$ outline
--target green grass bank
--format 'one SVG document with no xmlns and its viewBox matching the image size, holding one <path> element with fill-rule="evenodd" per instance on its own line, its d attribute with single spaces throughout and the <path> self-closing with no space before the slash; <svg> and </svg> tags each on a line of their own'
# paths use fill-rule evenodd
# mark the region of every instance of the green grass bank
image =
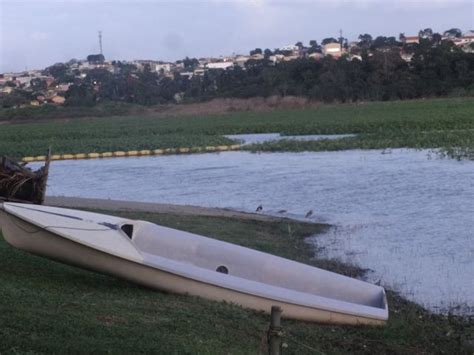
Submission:
<svg viewBox="0 0 474 355">
<path fill-rule="evenodd" d="M 266 352 L 266 332 L 270 316 L 229 304 L 209 301 L 195 297 L 167 294 L 133 285 L 118 279 L 78 269 L 21 252 L 8 245 L 0 235 L 0 354 L 30 353 L 157 353 L 202 354 L 257 354 Z M 435 315 L 389 291 L 390 319 L 386 327 L 357 327 L 322 325 L 295 321 L 283 320 L 285 332 L 284 340 L 288 345 L 287 354 L 330 354 L 349 353 L 372 354 L 470 354 L 473 350 L 467 347 L 474 331 L 474 323 L 456 318 Z M 269 222 L 218 217 L 182 216 L 168 214 L 111 212 L 104 212 L 131 218 L 138 218 L 209 236 L 278 255 L 352 276 L 360 275 L 362 270 L 332 261 L 313 258 L 318 249 L 305 242 L 305 238 L 325 230 L 328 226 L 302 223 L 288 220 Z"/>
</svg>

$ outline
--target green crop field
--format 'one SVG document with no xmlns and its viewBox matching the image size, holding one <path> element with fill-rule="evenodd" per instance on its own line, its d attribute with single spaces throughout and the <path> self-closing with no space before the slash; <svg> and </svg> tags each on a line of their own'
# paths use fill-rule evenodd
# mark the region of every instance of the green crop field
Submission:
<svg viewBox="0 0 474 355">
<path fill-rule="evenodd" d="M 206 146 L 210 145 L 231 144 L 230 140 L 223 138 L 224 134 L 279 132 L 286 135 L 358 133 L 357 137 L 333 141 L 311 142 L 275 142 L 246 148 L 252 150 L 280 151 L 363 149 L 409 147 L 414 148 L 442 148 L 452 156 L 473 158 L 474 144 L 474 99 L 468 98 L 445 99 L 336 105 L 324 105 L 318 108 L 270 111 L 265 113 L 245 112 L 200 116 L 159 118 L 151 116 L 138 115 L 42 121 L 37 123 L 5 124 L 0 125 L 0 154 L 18 158 L 31 155 L 42 155 L 51 144 L 55 153 L 83 153 L 127 150 Z"/>
<path fill-rule="evenodd" d="M 269 316 L 230 304 L 205 300 L 196 297 L 172 295 L 140 287 L 118 279 L 71 267 L 22 252 L 8 245 L 0 235 L 0 354 L 37 353 L 106 353 L 251 354 L 266 353 L 266 333 L 269 322 Z M 283 320 L 284 341 L 289 345 L 284 354 L 329 354 L 350 353 L 383 354 L 470 354 L 469 344 L 474 328 L 474 324 L 453 316 L 448 317 L 435 315 L 410 302 L 404 300 L 392 292 L 388 292 L 390 319 L 386 327 L 335 326 Z M 351 276 L 359 275 L 362 271 L 337 262 L 313 258 L 316 248 L 304 242 L 305 237 L 323 231 L 327 226 L 290 221 L 264 222 L 216 217 L 181 216 L 161 214 L 120 212 L 126 218 L 143 219 L 169 226 L 202 234 L 321 267 Z"/>
</svg>

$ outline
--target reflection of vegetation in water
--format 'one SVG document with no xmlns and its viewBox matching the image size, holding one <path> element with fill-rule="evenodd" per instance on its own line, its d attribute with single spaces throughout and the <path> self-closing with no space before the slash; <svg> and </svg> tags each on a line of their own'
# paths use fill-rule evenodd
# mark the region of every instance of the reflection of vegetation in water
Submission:
<svg viewBox="0 0 474 355">
<path fill-rule="evenodd" d="M 265 353 L 265 338 L 269 322 L 269 316 L 230 304 L 210 301 L 194 297 L 168 294 L 139 287 L 118 279 L 68 266 L 24 253 L 7 245 L 0 234 L 0 299 L 0 351 L 7 353 L 88 353 L 92 352 L 123 353 L 217 353 L 248 354 Z M 327 353 L 371 353 L 375 354 L 396 353 L 440 353 L 455 354 L 470 353 L 462 346 L 472 334 L 473 325 L 458 318 L 434 315 L 388 291 L 390 319 L 386 327 L 325 326 L 312 323 L 283 320 L 288 354 Z M 336 262 L 313 258 L 315 249 L 304 242 L 305 237 L 324 231 L 327 226 L 295 222 L 266 222 L 228 218 L 121 212 L 122 217 L 148 220 L 168 226 L 202 234 L 353 276 L 358 275 L 361 270 Z M 291 238 L 289 238 L 289 223 L 291 224 Z"/>
<path fill-rule="evenodd" d="M 243 112 L 221 115 L 212 115 L 193 117 L 181 117 L 157 118 L 142 116 L 112 117 L 38 123 L 27 123 L 19 125 L 3 125 L 0 130 L 0 153 L 16 157 L 42 154 L 51 143 L 55 153 L 101 152 L 115 150 L 125 150 L 188 147 L 227 144 L 231 141 L 221 136 L 227 134 L 280 132 L 287 135 L 359 133 L 358 136 L 331 141 L 307 142 L 273 142 L 247 148 L 270 151 L 335 150 L 360 148 L 365 149 L 409 147 L 414 148 L 446 148 L 447 155 L 462 156 L 459 152 L 474 145 L 474 99 L 443 99 L 435 100 L 405 101 L 348 105 L 323 106 L 312 109 L 280 110 L 262 113 L 250 112 Z"/>
</svg>

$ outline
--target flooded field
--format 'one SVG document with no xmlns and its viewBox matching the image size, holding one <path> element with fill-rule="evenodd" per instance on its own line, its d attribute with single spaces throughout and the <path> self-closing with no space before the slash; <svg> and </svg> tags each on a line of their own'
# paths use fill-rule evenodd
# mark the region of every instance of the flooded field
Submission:
<svg viewBox="0 0 474 355">
<path fill-rule="evenodd" d="M 377 281 L 434 310 L 443 311 L 450 309 L 459 313 L 473 313 L 474 309 L 474 243 L 474 163 L 439 159 L 427 151 L 395 150 L 377 151 L 373 150 L 306 153 L 274 153 L 256 154 L 244 152 L 76 161 L 60 161 L 52 163 L 48 194 L 57 195 L 157 202 L 231 208 L 252 212 L 261 204 L 265 213 L 303 219 L 312 210 L 308 220 L 326 222 L 335 226 L 329 233 L 315 237 L 314 241 L 324 249 L 325 254 L 370 269 L 369 277 L 371 281 Z"/>
</svg>

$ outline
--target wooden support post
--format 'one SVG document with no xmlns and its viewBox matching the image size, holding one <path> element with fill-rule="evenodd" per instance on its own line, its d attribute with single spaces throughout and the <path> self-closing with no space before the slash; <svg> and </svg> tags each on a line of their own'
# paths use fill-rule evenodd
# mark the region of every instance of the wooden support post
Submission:
<svg viewBox="0 0 474 355">
<path fill-rule="evenodd" d="M 43 186 L 40 186 L 41 191 L 40 195 L 39 204 L 43 204 L 44 203 L 47 185 L 47 180 L 48 180 L 50 164 L 51 160 L 52 150 L 51 145 L 48 150 L 47 157 L 44 169 L 44 179 L 42 185 Z"/>
<path fill-rule="evenodd" d="M 283 330 L 281 326 L 281 319 L 282 309 L 277 306 L 272 306 L 271 311 L 271 320 L 270 325 L 267 336 L 268 337 L 269 355 L 281 355 L 281 339 L 283 335 Z"/>
</svg>

